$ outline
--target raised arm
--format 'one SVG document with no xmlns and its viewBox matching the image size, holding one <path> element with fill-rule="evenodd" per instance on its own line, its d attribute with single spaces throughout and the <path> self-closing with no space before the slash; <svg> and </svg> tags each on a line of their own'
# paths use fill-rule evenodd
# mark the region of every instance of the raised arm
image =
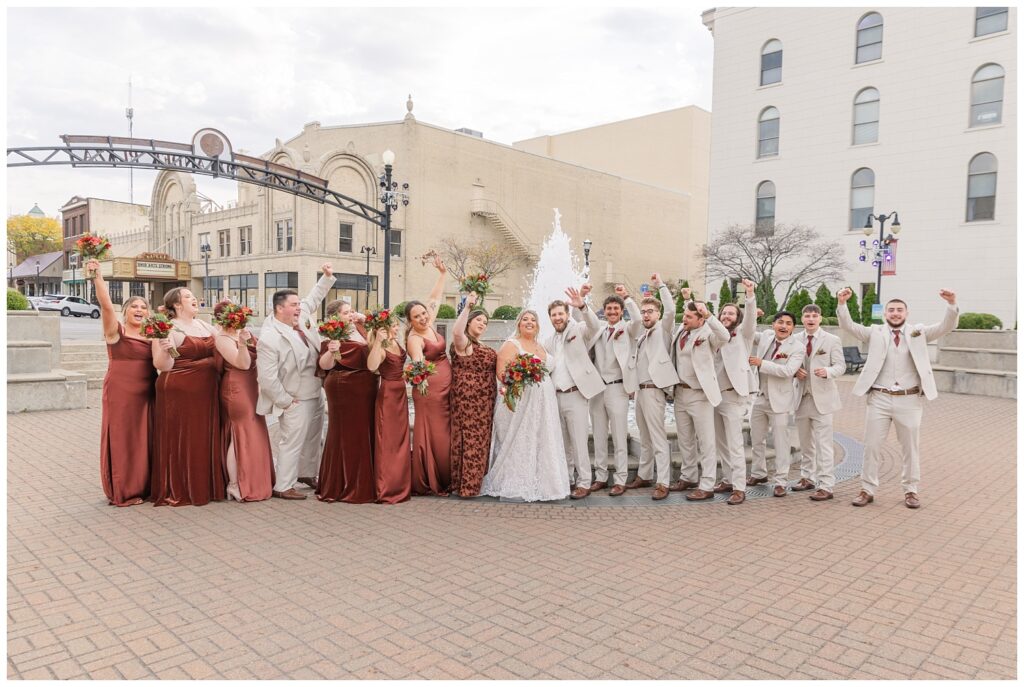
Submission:
<svg viewBox="0 0 1024 687">
<path fill-rule="evenodd" d="M 779 362 L 775 362 L 771 360 L 762 359 L 760 365 L 760 371 L 769 376 L 785 378 L 787 377 L 792 378 L 802 366 L 805 358 L 805 350 L 799 347 L 783 361 Z"/>
<path fill-rule="evenodd" d="M 325 263 L 320 267 L 323 275 L 303 301 L 303 302 L 309 313 L 315 313 L 331 288 L 337 279 L 333 276 L 332 268 L 330 263 Z"/>
<path fill-rule="evenodd" d="M 407 338 L 408 357 L 413 361 L 419 362 L 424 360 L 423 341 L 422 337 L 420 335 L 413 333 Z"/>
<path fill-rule="evenodd" d="M 367 367 L 369 371 L 376 372 L 386 357 L 386 351 L 382 343 L 386 337 L 380 336 L 381 330 L 375 329 L 369 332 L 367 337 L 368 345 Z"/>
<path fill-rule="evenodd" d="M 285 410 L 297 402 L 285 389 L 278 375 L 279 361 L 279 354 L 277 349 L 269 344 L 267 340 L 271 338 L 262 333 L 257 343 L 257 378 L 259 387 L 271 397 L 275 406 Z M 272 325 L 265 323 L 264 329 Z"/>
<path fill-rule="evenodd" d="M 652 282 L 657 286 L 663 310 L 660 322 L 660 326 L 665 333 L 666 339 L 671 340 L 675 322 L 675 302 L 667 285 L 661 280 L 660 274 L 656 273 L 652 275 Z"/>
<path fill-rule="evenodd" d="M 102 325 L 104 338 L 107 343 L 114 344 L 119 340 L 119 334 L 117 317 L 109 294 L 108 287 L 100 273 L 100 264 L 96 259 L 90 259 L 86 265 L 86 269 L 94 272 L 94 290 L 101 309 Z"/>
<path fill-rule="evenodd" d="M 925 326 L 923 329 L 927 342 L 934 341 L 955 329 L 958 323 L 959 317 L 959 312 L 954 291 L 940 290 L 940 295 L 948 304 L 942 321 L 932 325 Z"/>
<path fill-rule="evenodd" d="M 839 327 L 861 342 L 868 342 L 870 338 L 871 328 L 866 326 L 853 322 L 849 312 L 847 302 L 852 294 L 852 291 L 848 288 L 843 288 L 837 295 L 838 304 L 837 307 L 837 314 Z"/>
<path fill-rule="evenodd" d="M 740 335 L 747 344 L 748 350 L 752 350 L 754 344 L 757 324 L 757 308 L 755 290 L 755 284 L 749 279 L 741 280 L 745 290 L 745 295 L 743 315 L 743 321 L 740 326 Z"/>
<path fill-rule="evenodd" d="M 435 254 L 433 257 L 433 264 L 439 273 L 437 278 L 428 298 L 427 307 L 429 322 L 428 326 L 433 327 L 436 319 L 444 289 L 446 278 L 446 268 L 440 257 Z"/>
<path fill-rule="evenodd" d="M 472 306 L 476 304 L 478 296 L 475 292 L 470 292 L 467 296 L 463 309 L 454 323 L 453 341 L 457 355 L 466 355 L 471 343 L 465 332 L 466 325 Z"/>
<path fill-rule="evenodd" d="M 716 351 L 722 346 L 729 342 L 731 338 L 729 331 L 714 314 L 708 312 L 705 320 L 711 330 L 710 343 L 713 351 Z M 702 303 L 699 307 L 707 308 Z"/>
</svg>

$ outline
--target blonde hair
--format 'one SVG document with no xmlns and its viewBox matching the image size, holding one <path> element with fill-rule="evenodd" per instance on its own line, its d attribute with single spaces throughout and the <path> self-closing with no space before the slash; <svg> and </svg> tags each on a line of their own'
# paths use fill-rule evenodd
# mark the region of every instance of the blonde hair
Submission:
<svg viewBox="0 0 1024 687">
<path fill-rule="evenodd" d="M 145 306 L 148 314 L 150 309 L 148 301 L 142 296 L 135 295 L 130 297 L 121 304 L 121 318 L 122 324 L 127 324 L 125 317 L 127 309 L 136 301 L 142 301 Z"/>
<path fill-rule="evenodd" d="M 520 326 L 523 319 L 528 314 L 533 316 L 539 328 L 540 320 L 537 312 L 531 309 L 523 309 L 518 315 L 515 321 L 513 337 L 519 338 Z"/>
</svg>

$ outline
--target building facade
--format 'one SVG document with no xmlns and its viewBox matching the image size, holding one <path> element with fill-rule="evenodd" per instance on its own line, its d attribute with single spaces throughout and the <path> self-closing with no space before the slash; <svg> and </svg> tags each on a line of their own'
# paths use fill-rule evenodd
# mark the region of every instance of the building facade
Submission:
<svg viewBox="0 0 1024 687">
<path fill-rule="evenodd" d="M 861 240 L 870 248 L 879 235 L 877 222 L 870 236 L 863 234 L 867 216 L 897 212 L 902 227 L 894 257 L 895 274 L 882 278 L 882 301 L 895 296 L 908 302 L 912 321 L 932 321 L 941 317 L 940 287 L 956 290 L 961 311 L 994 313 L 1011 329 L 1016 322 L 1016 8 L 725 8 L 706 11 L 702 17 L 715 41 L 711 147 L 709 235 L 732 224 L 770 226 L 777 223 L 809 225 L 844 246 L 849 269 L 842 283 L 863 291 L 877 280 L 870 256 L 861 263 Z"/>
</svg>

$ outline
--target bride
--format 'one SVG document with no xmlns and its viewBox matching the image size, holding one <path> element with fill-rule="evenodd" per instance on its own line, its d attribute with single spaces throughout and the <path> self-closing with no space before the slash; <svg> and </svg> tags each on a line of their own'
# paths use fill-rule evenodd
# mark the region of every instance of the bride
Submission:
<svg viewBox="0 0 1024 687">
<path fill-rule="evenodd" d="M 503 401 L 496 404 L 494 419 L 490 465 L 482 483 L 481 494 L 532 501 L 564 500 L 570 493 L 556 394 L 548 375 L 540 383 L 526 386 L 514 412 L 510 411 Z M 504 343 L 498 352 L 497 365 L 499 380 L 506 367 L 519 354 L 530 354 L 541 359 L 550 373 L 558 362 L 538 343 L 539 323 L 537 312 L 524 309 L 516 320 L 515 334 Z"/>
</svg>

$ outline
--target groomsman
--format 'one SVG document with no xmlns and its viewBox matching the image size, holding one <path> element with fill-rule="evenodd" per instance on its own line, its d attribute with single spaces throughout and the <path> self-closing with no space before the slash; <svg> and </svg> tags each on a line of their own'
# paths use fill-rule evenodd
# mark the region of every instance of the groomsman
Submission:
<svg viewBox="0 0 1024 687">
<path fill-rule="evenodd" d="M 780 311 L 774 315 L 772 327 L 774 336 L 763 333 L 759 338 L 758 355 L 749 357 L 748 364 L 759 369 L 759 391 L 752 408 L 750 421 L 752 448 L 751 476 L 747 481 L 748 486 L 767 482 L 766 446 L 769 424 L 772 430 L 775 455 L 775 467 L 773 497 L 785 497 L 791 458 L 791 444 L 788 428 L 789 414 L 794 411 L 797 399 L 793 379 L 798 369 L 802 366 L 805 355 L 804 347 L 792 335 L 795 325 L 795 317 L 787 311 Z"/>
<path fill-rule="evenodd" d="M 755 283 L 744 278 L 745 299 L 743 309 L 732 303 L 720 306 L 719 318 L 730 334 L 729 342 L 720 347 L 715 357 L 715 367 L 722 400 L 714 409 L 715 434 L 718 459 L 722 469 L 722 480 L 712 488 L 715 493 L 731 492 L 726 504 L 739 505 L 745 501 L 746 471 L 742 425 L 748 406 L 748 395 L 757 390 L 757 378 L 753 375 L 748 360 L 755 341 L 757 319 L 756 310 Z"/>
<path fill-rule="evenodd" d="M 948 305 L 942 321 L 931 325 L 907 325 L 908 308 L 904 301 L 895 298 L 886 303 L 884 312 L 885 324 L 865 326 L 852 322 L 846 303 L 852 293 L 847 287 L 839 292 L 837 313 L 840 327 L 861 341 L 869 344 L 867 361 L 853 389 L 854 394 L 860 396 L 868 394 L 865 433 L 865 451 L 862 472 L 862 490 L 852 505 L 864 506 L 873 501 L 878 485 L 878 454 L 888 434 L 891 423 L 895 424 L 897 437 L 902 449 L 902 484 L 906 507 L 913 509 L 921 507 L 918 492 L 920 477 L 919 432 L 923 408 L 922 395 L 930 401 L 938 396 L 927 350 L 927 344 L 950 332 L 957 326 L 959 313 L 954 292 L 943 289 L 938 294 Z"/>
<path fill-rule="evenodd" d="M 315 312 L 335 281 L 329 262 L 321 267 L 323 275 L 305 299 L 300 300 L 296 292 L 290 289 L 275 292 L 273 296 L 273 316 L 264 320 L 257 346 L 257 375 L 260 391 L 257 406 L 259 415 L 273 415 L 278 418 L 279 429 L 277 457 L 275 463 L 276 482 L 271 495 L 286 499 L 306 499 L 295 488 L 297 481 L 315 488 L 318 474 L 323 420 L 323 396 L 321 380 L 315 375 L 320 344 Z"/>
<path fill-rule="evenodd" d="M 591 342 L 594 351 L 596 367 L 605 385 L 605 391 L 589 400 L 595 450 L 594 465 L 596 479 L 590 487 L 591 492 L 606 488 L 608 480 L 608 432 L 610 424 L 614 450 L 614 464 L 613 485 L 609 493 L 613 496 L 623 495 L 628 471 L 628 405 L 629 397 L 623 385 L 624 372 L 630 356 L 631 340 L 639 334 L 643 327 L 639 309 L 623 285 L 615 285 L 615 295 L 607 297 L 603 303 L 606 325 Z M 622 318 L 624 310 L 628 311 L 631 319 L 627 324 Z"/>
<path fill-rule="evenodd" d="M 670 492 L 696 488 L 686 496 L 689 501 L 713 499 L 716 470 L 714 408 L 722 401 L 714 360 L 716 352 L 730 340 L 730 333 L 721 322 L 710 313 L 704 303 L 688 302 L 684 310 L 683 321 L 672 341 L 672 355 L 679 382 L 674 389 L 674 412 L 682 463 L 679 480 L 670 487 Z M 698 461 L 700 466 L 700 475 L 698 481 Z"/>
<path fill-rule="evenodd" d="M 569 477 L 575 486 L 570 495 L 571 499 L 581 499 L 589 495 L 592 479 L 592 471 L 589 453 L 589 400 L 599 396 L 605 388 L 601 377 L 590 358 L 587 343 L 600 333 L 601 325 L 595 313 L 587 305 L 581 292 L 573 287 L 566 290 L 569 303 L 559 300 L 552 302 L 548 307 L 549 318 L 556 332 L 544 342 L 544 348 L 559 361 L 550 375 L 556 391 Z M 582 322 L 570 319 L 569 311 L 570 304 L 581 314 Z M 588 292 L 589 285 L 583 285 Z"/>
<path fill-rule="evenodd" d="M 671 456 L 665 426 L 666 393 L 671 393 L 671 387 L 679 382 L 670 352 L 674 319 L 674 301 L 668 287 L 662 281 L 659 274 L 655 273 L 650 278 L 659 291 L 662 301 L 652 297 L 643 298 L 640 305 L 641 320 L 645 330 L 633 342 L 630 358 L 625 370 L 624 385 L 626 392 L 635 395 L 635 415 L 641 438 L 641 452 L 639 468 L 635 479 L 626 485 L 626 489 L 650 486 L 656 470 L 656 484 L 652 500 L 663 500 L 668 496 L 671 479 Z M 663 306 L 667 315 L 661 315 Z"/>
<path fill-rule="evenodd" d="M 836 336 L 820 329 L 821 311 L 818 305 L 808 304 L 802 310 L 803 331 L 794 337 L 804 345 L 805 357 L 802 367 L 796 372 L 798 405 L 795 415 L 802 455 L 800 481 L 792 487 L 793 492 L 818 488 L 809 498 L 814 501 L 832 500 L 835 481 L 833 435 L 833 414 L 842 407 L 835 379 L 844 374 L 846 365 L 841 340 Z"/>
</svg>

